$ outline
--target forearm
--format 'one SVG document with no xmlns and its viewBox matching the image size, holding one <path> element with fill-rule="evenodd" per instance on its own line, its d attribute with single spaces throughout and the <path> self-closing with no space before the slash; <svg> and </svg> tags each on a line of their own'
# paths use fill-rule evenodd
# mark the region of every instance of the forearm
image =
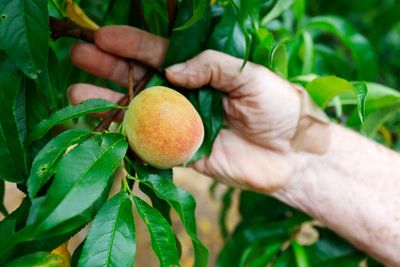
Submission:
<svg viewBox="0 0 400 267">
<path fill-rule="evenodd" d="M 275 193 L 276 197 L 290 205 L 300 209 L 312 216 L 351 242 L 356 246 L 389 266 L 400 266 L 400 159 L 399 155 L 351 131 L 335 125 L 330 126 L 331 141 L 329 151 L 322 156 L 304 153 L 299 156 L 300 163 L 295 175 L 290 180 L 285 188 Z"/>
</svg>

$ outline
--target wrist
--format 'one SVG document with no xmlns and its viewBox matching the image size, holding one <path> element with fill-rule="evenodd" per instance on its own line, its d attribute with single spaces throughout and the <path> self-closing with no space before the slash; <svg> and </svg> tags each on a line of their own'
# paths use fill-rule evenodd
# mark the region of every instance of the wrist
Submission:
<svg viewBox="0 0 400 267">
<path fill-rule="evenodd" d="M 308 214 L 314 215 L 314 202 L 312 199 L 318 189 L 318 185 L 321 174 L 327 172 L 336 171 L 332 170 L 325 164 L 329 155 L 331 143 L 329 142 L 323 145 L 324 154 L 300 150 L 292 152 L 294 153 L 293 159 L 294 165 L 292 175 L 288 178 L 286 183 L 278 190 L 271 194 L 276 198 L 294 208 L 299 209 Z M 328 123 L 324 127 L 324 135 L 323 140 L 330 140 L 336 126 Z M 312 139 L 311 136 L 317 135 L 319 128 L 315 127 L 312 134 L 308 135 L 304 141 L 307 142 Z M 315 149 L 313 150 L 321 148 L 319 141 L 317 139 L 314 143 Z"/>
</svg>

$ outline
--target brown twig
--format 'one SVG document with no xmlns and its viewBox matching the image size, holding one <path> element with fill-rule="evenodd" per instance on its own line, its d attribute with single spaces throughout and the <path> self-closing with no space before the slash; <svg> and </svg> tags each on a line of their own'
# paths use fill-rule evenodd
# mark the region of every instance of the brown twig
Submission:
<svg viewBox="0 0 400 267">
<path fill-rule="evenodd" d="M 133 88 L 128 90 L 131 91 L 131 92 L 124 96 L 118 103 L 118 105 L 123 106 L 127 106 L 132 99 L 139 93 L 144 89 L 147 83 L 151 78 L 153 76 L 154 72 L 153 70 L 149 70 L 142 79 L 135 84 L 134 85 L 135 81 L 133 79 L 133 75 L 129 75 L 132 76 L 132 81 L 128 87 L 129 87 Z M 106 130 L 114 119 L 124 110 L 119 109 L 115 109 L 115 110 L 108 111 L 100 123 L 96 128 L 95 131 L 100 132 Z"/>
<path fill-rule="evenodd" d="M 128 92 L 129 100 L 132 100 L 134 96 L 134 88 L 136 84 L 134 77 L 134 70 L 135 66 L 133 62 L 132 61 L 128 61 L 129 68 L 128 77 Z"/>
<path fill-rule="evenodd" d="M 168 0 L 167 4 L 168 16 L 169 20 L 168 29 L 169 34 L 171 34 L 172 30 L 173 29 L 176 17 L 177 5 L 176 0 Z"/>
<path fill-rule="evenodd" d="M 145 18 L 143 11 L 143 7 L 141 1 L 142 0 L 133 0 L 134 3 L 137 9 L 138 14 L 141 22 L 142 22 L 144 30 L 148 31 L 149 30 L 149 26 Z"/>
<path fill-rule="evenodd" d="M 123 110 L 121 109 L 115 109 L 107 112 L 95 130 L 97 132 L 101 132 L 109 128 L 109 127 L 111 123 Z M 126 106 L 128 105 L 130 100 L 128 95 L 125 95 L 117 104 L 120 106 Z"/>
<path fill-rule="evenodd" d="M 154 68 L 147 71 L 147 72 L 144 76 L 137 84 L 134 89 L 133 93 L 133 97 L 134 97 L 138 94 L 144 89 L 145 89 L 146 84 L 148 83 L 153 76 L 155 72 Z"/>
<path fill-rule="evenodd" d="M 50 17 L 49 19 L 49 23 L 51 30 L 51 37 L 54 41 L 61 37 L 71 37 L 79 39 L 87 42 L 92 43 L 94 42 L 94 31 L 90 29 L 81 26 L 77 24 L 68 18 L 60 19 L 58 19 L 54 17 Z"/>
</svg>

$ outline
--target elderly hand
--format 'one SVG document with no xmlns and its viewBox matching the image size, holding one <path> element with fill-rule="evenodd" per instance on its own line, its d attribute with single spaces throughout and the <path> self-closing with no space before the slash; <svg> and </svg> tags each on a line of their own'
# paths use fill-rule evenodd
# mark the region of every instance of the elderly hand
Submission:
<svg viewBox="0 0 400 267">
<path fill-rule="evenodd" d="M 170 67 L 166 71 L 166 77 L 172 84 L 189 89 L 195 89 L 207 85 L 226 93 L 223 100 L 226 122 L 230 128 L 222 130 L 216 140 L 210 156 L 192 165 L 196 170 L 232 186 L 264 192 L 271 192 L 284 186 L 297 168 L 297 158 L 289 145 L 295 133 L 300 114 L 300 98 L 298 93 L 289 83 L 262 66 L 248 62 L 242 71 L 242 60 L 216 51 L 208 50 L 190 60 Z M 142 79 L 148 67 L 157 68 L 161 66 L 168 48 L 168 40 L 131 27 L 123 26 L 110 26 L 102 28 L 95 33 L 95 44 L 76 44 L 71 51 L 71 59 L 77 66 L 91 73 L 125 86 L 128 82 L 128 65 L 126 59 L 134 59 L 142 64 L 133 67 L 135 79 Z M 69 94 L 70 101 L 75 104 L 90 98 L 102 98 L 117 102 L 123 95 L 108 89 L 88 84 L 77 84 L 70 87 Z"/>
</svg>

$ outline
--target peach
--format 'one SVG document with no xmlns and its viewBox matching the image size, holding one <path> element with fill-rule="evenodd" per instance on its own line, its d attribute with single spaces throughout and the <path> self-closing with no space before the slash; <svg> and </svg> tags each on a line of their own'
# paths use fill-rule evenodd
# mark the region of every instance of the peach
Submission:
<svg viewBox="0 0 400 267">
<path fill-rule="evenodd" d="M 152 166 L 162 169 L 169 168 L 180 165 L 188 161 L 198 149 L 202 143 L 204 135 L 204 130 L 201 118 L 187 98 L 175 90 L 161 86 L 155 86 L 144 90 L 137 95 L 131 102 L 125 115 L 124 122 L 127 137 L 130 145 L 134 152 L 145 162 Z"/>
</svg>

